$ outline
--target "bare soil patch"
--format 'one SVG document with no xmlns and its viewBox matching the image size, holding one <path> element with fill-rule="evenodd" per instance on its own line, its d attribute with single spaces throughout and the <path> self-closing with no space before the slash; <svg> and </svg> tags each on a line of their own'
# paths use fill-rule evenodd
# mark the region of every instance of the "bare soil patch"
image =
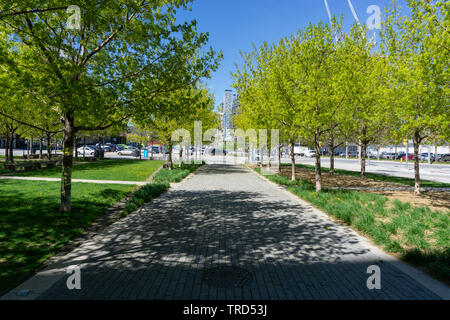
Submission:
<svg viewBox="0 0 450 320">
<path fill-rule="evenodd" d="M 408 202 L 415 206 L 426 206 L 433 210 L 450 210 L 450 193 L 442 191 L 425 191 L 419 196 L 415 195 L 413 191 L 406 190 L 390 191 L 380 191 L 368 190 L 363 192 L 367 192 L 379 194 L 388 197 L 389 200 L 397 199 L 404 202 Z M 376 181 L 369 179 L 362 180 L 355 177 L 342 174 L 337 174 L 331 175 L 327 172 L 322 172 L 322 183 L 323 187 L 339 187 L 343 188 L 350 187 L 393 188 L 397 187 L 401 188 L 406 186 L 400 184 L 378 181 Z M 296 179 L 304 179 L 313 183 L 315 183 L 315 175 L 314 171 L 300 168 L 296 168 Z M 282 176 L 291 177 L 291 167 L 281 167 L 281 172 Z"/>
</svg>

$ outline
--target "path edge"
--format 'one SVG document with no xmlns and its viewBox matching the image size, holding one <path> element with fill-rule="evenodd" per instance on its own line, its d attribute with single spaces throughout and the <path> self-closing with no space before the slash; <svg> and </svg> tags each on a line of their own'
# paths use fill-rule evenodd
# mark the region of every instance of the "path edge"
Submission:
<svg viewBox="0 0 450 320">
<path fill-rule="evenodd" d="M 373 253 L 385 261 L 391 264 L 395 267 L 409 276 L 440 297 L 445 300 L 450 300 L 450 289 L 443 283 L 433 278 L 422 271 L 411 265 L 385 252 L 372 244 L 372 241 L 365 236 L 361 234 L 356 230 L 347 225 L 340 223 L 344 226 L 349 228 L 354 232 L 356 232 L 371 249 Z M 315 212 L 325 216 L 329 219 L 335 222 L 330 216 L 330 215 L 319 209 L 313 206 L 308 202 L 302 199 L 288 190 L 283 186 L 271 181 L 248 166 L 243 166 L 261 179 L 271 184 L 283 192 L 296 199 L 296 201 L 304 205 L 306 204 L 312 207 Z"/>
</svg>

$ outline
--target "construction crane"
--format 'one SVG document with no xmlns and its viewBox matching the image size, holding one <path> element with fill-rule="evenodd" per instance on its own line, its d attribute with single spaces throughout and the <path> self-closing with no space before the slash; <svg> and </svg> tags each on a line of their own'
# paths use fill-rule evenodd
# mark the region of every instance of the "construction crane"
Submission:
<svg viewBox="0 0 450 320">
<path fill-rule="evenodd" d="M 353 16 L 358 25 L 362 28 L 361 25 L 360 21 L 352 3 L 351 0 L 347 0 L 349 6 Z M 331 25 L 333 26 L 332 17 L 331 13 L 327 0 L 324 0 L 324 2 Z M 337 42 L 337 35 L 335 35 L 335 39 Z M 371 41 L 374 39 L 375 33 L 371 40 Z M 366 35 L 367 34 L 363 34 L 364 38 Z"/>
<path fill-rule="evenodd" d="M 359 19 L 351 1 L 352 0 L 347 0 L 351 11 L 356 22 L 357 22 L 360 27 L 361 25 Z M 327 0 L 324 0 L 325 5 L 329 18 L 331 24 L 332 22 L 332 18 L 331 13 Z"/>
</svg>

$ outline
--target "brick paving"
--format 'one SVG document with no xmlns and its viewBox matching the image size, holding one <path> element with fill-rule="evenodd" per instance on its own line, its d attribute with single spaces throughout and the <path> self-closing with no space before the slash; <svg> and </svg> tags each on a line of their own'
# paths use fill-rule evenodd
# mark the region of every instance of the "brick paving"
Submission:
<svg viewBox="0 0 450 320">
<path fill-rule="evenodd" d="M 370 245 L 349 228 L 334 222 L 307 204 L 297 200 L 291 195 L 241 166 L 209 165 L 202 167 L 190 178 L 132 214 L 110 226 L 101 233 L 85 243 L 59 262 L 58 266 L 80 265 L 81 269 L 81 290 L 67 290 L 65 275 L 39 296 L 39 299 L 317 299 L 440 299 L 437 295 L 387 261 L 383 261 L 373 251 Z M 246 269 L 252 274 L 252 280 L 247 286 L 232 288 L 215 287 L 203 281 L 203 272 L 208 268 L 222 265 L 235 266 Z M 379 264 L 381 271 L 381 290 L 369 290 L 366 285 L 368 265 Z"/>
</svg>

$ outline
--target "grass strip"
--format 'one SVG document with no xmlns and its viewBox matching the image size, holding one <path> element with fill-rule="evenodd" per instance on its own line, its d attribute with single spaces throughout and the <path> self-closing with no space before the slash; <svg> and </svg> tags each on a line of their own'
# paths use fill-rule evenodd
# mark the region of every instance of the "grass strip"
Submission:
<svg viewBox="0 0 450 320">
<path fill-rule="evenodd" d="M 129 185 L 72 183 L 72 211 L 68 213 L 59 212 L 60 182 L 0 180 L 0 293 L 4 290 L 37 267 L 48 258 L 53 255 L 72 239 L 83 233 L 85 228 L 89 226 L 95 219 L 103 214 L 109 207 L 135 190 L 137 186 Z"/>
<path fill-rule="evenodd" d="M 163 165 L 164 161 L 152 160 L 111 159 L 104 159 L 91 162 L 84 162 L 82 161 L 74 162 L 72 177 L 74 179 L 103 180 L 132 181 L 144 181 L 155 171 L 161 166 Z M 61 167 L 57 167 L 50 169 L 45 169 L 13 173 L 17 176 L 37 177 L 60 178 L 61 176 Z M 10 170 L 1 169 L 0 173 L 12 172 Z"/>
<path fill-rule="evenodd" d="M 367 192 L 340 190 L 324 190 L 317 193 L 312 183 L 303 179 L 292 181 L 286 177 L 278 175 L 267 175 L 269 180 L 286 187 L 286 189 L 320 209 L 366 235 L 385 250 L 395 254 L 400 258 L 415 265 L 444 282 L 450 285 L 450 217 L 448 211 L 431 210 L 427 207 L 413 206 L 409 203 L 396 199 L 392 201 L 381 195 Z M 254 168 L 256 172 L 260 173 L 260 168 Z"/>
<path fill-rule="evenodd" d="M 172 170 L 167 169 L 169 168 L 164 168 L 157 172 L 157 174 L 153 177 L 152 182 L 144 186 L 137 191 L 133 193 L 132 197 L 127 202 L 125 207 L 125 211 L 120 216 L 124 216 L 134 211 L 146 203 L 157 197 L 164 192 L 170 187 L 170 183 L 179 182 L 192 172 L 203 164 L 183 164 L 182 167 L 176 167 Z"/>
</svg>

